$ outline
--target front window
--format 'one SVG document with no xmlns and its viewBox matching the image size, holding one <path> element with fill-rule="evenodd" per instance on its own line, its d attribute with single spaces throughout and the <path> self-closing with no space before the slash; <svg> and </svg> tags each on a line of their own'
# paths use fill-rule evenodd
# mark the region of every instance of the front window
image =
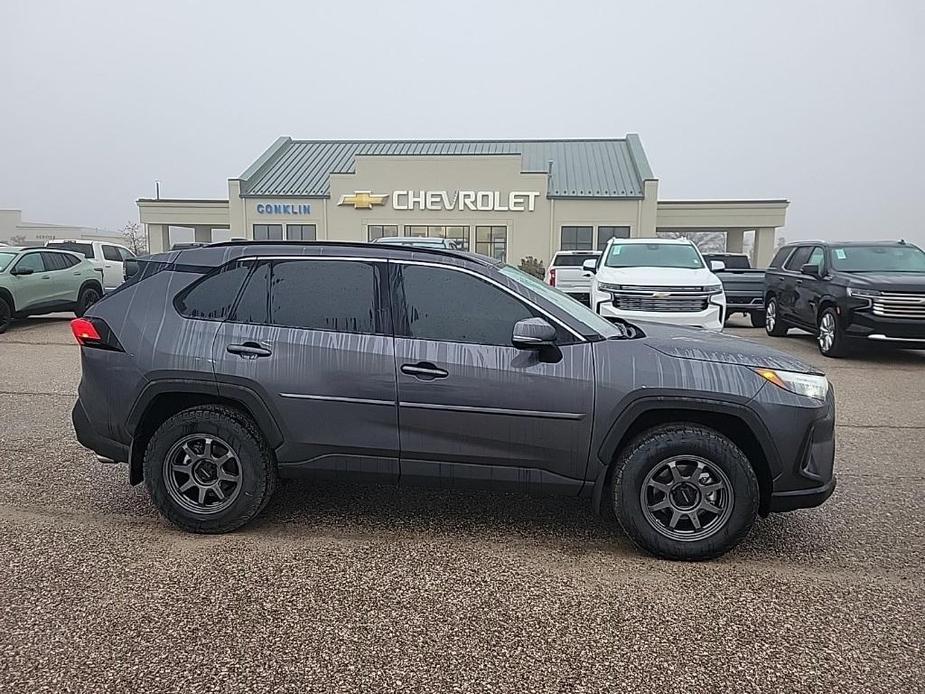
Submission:
<svg viewBox="0 0 925 694">
<path fill-rule="evenodd" d="M 613 243 L 607 255 L 604 265 L 613 268 L 642 267 L 654 267 L 696 269 L 702 269 L 704 265 L 699 253 L 693 245 L 687 244 L 647 243 Z"/>
<path fill-rule="evenodd" d="M 4 271 L 11 261 L 16 257 L 15 253 L 0 252 L 0 272 Z"/>
<path fill-rule="evenodd" d="M 557 289 L 551 287 L 541 280 L 516 268 L 509 266 L 505 266 L 499 271 L 504 275 L 515 282 L 541 296 L 568 314 L 591 331 L 598 333 L 605 338 L 621 336 L 625 333 L 606 319 L 597 314 L 588 307 Z"/>
<path fill-rule="evenodd" d="M 502 262 L 506 261 L 507 226 L 476 226 L 476 252 Z"/>
<path fill-rule="evenodd" d="M 889 246 L 849 246 L 832 248 L 831 255 L 832 268 L 845 272 L 925 272 L 925 252 L 913 245 L 903 245 Z"/>
</svg>

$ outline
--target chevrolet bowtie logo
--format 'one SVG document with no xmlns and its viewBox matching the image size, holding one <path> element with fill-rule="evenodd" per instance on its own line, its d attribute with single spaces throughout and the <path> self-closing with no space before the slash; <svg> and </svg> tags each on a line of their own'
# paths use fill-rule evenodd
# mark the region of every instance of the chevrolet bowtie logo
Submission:
<svg viewBox="0 0 925 694">
<path fill-rule="evenodd" d="M 338 205 L 345 205 L 352 204 L 355 209 L 370 209 L 376 205 L 383 205 L 388 194 L 372 194 L 371 191 L 355 191 L 355 194 L 346 194 L 341 196 Z"/>
</svg>

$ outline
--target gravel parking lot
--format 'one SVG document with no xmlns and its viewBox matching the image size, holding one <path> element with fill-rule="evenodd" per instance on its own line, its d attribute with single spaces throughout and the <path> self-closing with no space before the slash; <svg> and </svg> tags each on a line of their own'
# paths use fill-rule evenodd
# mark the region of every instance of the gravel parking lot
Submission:
<svg viewBox="0 0 925 694">
<path fill-rule="evenodd" d="M 179 533 L 157 516 L 143 489 L 129 487 L 124 466 L 102 466 L 74 440 L 69 417 L 79 379 L 79 357 L 64 317 L 21 321 L 0 338 L 0 692 L 141 691 L 197 692 L 421 691 L 910 692 L 925 690 L 925 353 L 889 352 L 836 361 L 822 359 L 809 335 L 774 340 L 744 326 L 731 331 L 790 351 L 823 367 L 836 387 L 839 408 L 836 494 L 824 507 L 760 520 L 745 543 L 721 561 L 691 565 L 655 560 L 636 551 L 617 527 L 593 516 L 587 501 L 366 486 L 286 484 L 259 521 L 230 536 L 204 537 Z"/>
</svg>

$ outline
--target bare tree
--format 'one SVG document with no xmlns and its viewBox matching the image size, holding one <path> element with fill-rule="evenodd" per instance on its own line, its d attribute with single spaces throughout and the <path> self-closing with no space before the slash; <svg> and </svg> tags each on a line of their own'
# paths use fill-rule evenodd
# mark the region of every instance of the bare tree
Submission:
<svg viewBox="0 0 925 694">
<path fill-rule="evenodd" d="M 146 234 L 139 224 L 134 222 L 129 222 L 119 231 L 124 239 L 127 247 L 136 255 L 142 255 L 148 253 Z"/>
<path fill-rule="evenodd" d="M 26 237 L 23 235 L 15 235 L 10 237 L 10 243 L 14 246 L 19 246 L 24 245 L 26 241 Z"/>
</svg>

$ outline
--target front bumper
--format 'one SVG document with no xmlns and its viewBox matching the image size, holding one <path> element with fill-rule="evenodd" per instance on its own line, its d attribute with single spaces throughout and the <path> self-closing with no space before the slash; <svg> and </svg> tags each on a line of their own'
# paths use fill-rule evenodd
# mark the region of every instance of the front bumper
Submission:
<svg viewBox="0 0 925 694">
<path fill-rule="evenodd" d="M 843 313 L 846 317 L 844 329 L 846 337 L 873 340 L 883 342 L 893 342 L 918 343 L 925 348 L 925 319 L 919 318 L 891 318 L 879 316 L 875 316 L 867 310 L 847 310 L 843 308 Z"/>
<path fill-rule="evenodd" d="M 643 321 L 701 328 L 718 331 L 722 330 L 724 321 L 724 311 L 722 306 L 710 304 L 706 310 L 695 312 L 671 312 L 631 311 L 615 309 L 609 301 L 598 302 L 596 309 L 599 314 L 606 318 L 618 318 L 628 321 Z"/>
</svg>

